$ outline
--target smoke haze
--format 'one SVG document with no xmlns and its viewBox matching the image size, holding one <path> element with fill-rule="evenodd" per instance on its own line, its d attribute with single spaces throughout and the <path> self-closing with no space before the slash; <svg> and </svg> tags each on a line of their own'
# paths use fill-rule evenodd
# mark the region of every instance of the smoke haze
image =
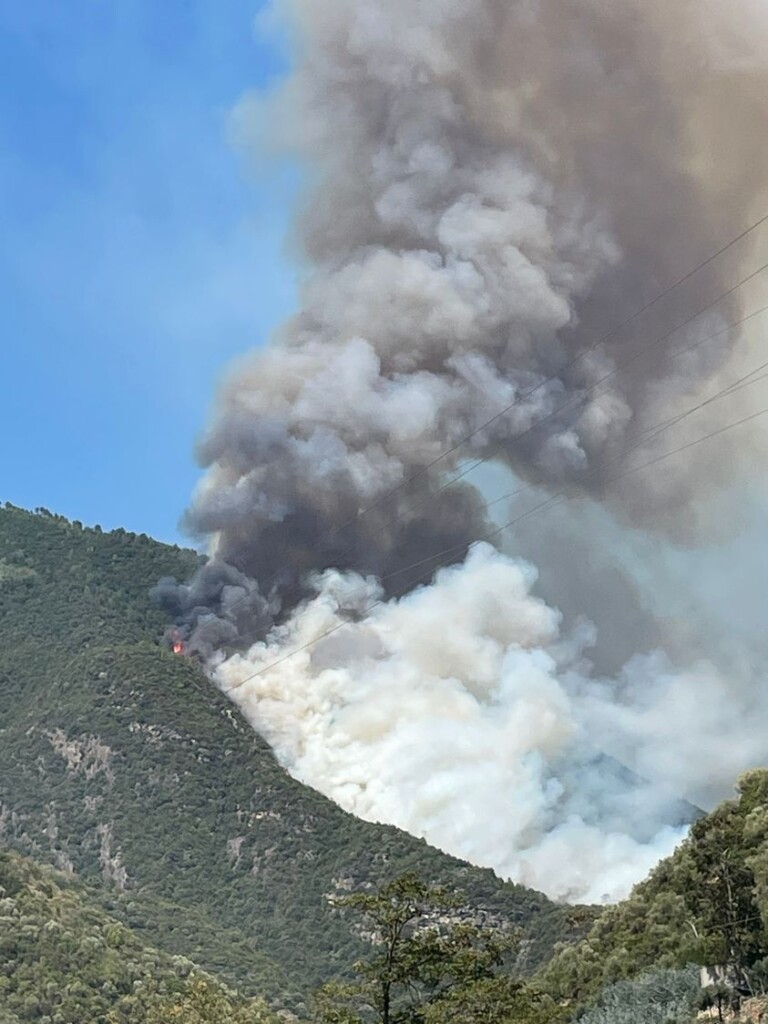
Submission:
<svg viewBox="0 0 768 1024">
<path fill-rule="evenodd" d="M 764 213 L 763 147 L 768 125 L 765 15 L 760 4 L 725 10 L 719 2 L 510 0 L 279 0 L 273 10 L 292 32 L 296 69 L 276 97 L 244 99 L 233 119 L 241 144 L 263 149 L 266 123 L 273 143 L 298 148 L 313 169 L 313 182 L 296 230 L 305 268 L 299 311 L 268 347 L 241 360 L 222 388 L 199 454 L 207 472 L 185 520 L 191 533 L 210 540 L 212 561 L 189 585 L 164 580 L 157 593 L 211 663 L 213 674 L 293 773 L 361 816 L 399 825 L 454 853 L 566 899 L 619 896 L 681 837 L 675 794 L 708 802 L 722 795 L 740 769 L 764 759 L 765 708 L 755 667 L 722 669 L 712 629 L 673 621 L 652 581 L 605 549 L 611 531 L 624 552 L 650 533 L 657 547 L 722 540 L 726 517 L 712 496 L 736 493 L 761 441 L 754 431 L 725 436 L 653 471 L 613 480 L 631 441 L 727 383 L 755 350 L 747 336 L 724 329 L 766 299 L 762 278 L 734 287 L 761 264 L 751 234 L 621 331 L 611 331 Z M 453 485 L 450 476 L 478 459 L 492 458 L 511 487 L 527 484 L 545 496 L 572 485 L 588 511 L 572 517 L 535 516 L 499 550 L 484 541 L 494 529 L 485 501 L 499 496 L 470 473 Z M 680 444 L 724 421 L 719 405 L 681 426 L 673 441 Z M 727 736 L 740 739 L 717 759 L 710 754 L 726 705 L 734 712 Z M 639 775 L 612 770 L 612 758 Z M 538 574 L 520 555 L 543 563 Z"/>
</svg>

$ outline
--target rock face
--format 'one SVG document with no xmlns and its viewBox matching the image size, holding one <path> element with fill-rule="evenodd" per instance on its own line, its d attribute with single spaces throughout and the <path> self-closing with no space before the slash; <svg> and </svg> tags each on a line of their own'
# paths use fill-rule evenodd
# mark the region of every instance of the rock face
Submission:
<svg viewBox="0 0 768 1024">
<path fill-rule="evenodd" d="M 197 555 L 128 534 L 85 530 L 56 517 L 0 509 L 0 564 L 12 567 L 0 576 L 0 843 L 47 861 L 100 887 L 110 910 L 157 946 L 189 957 L 254 992 L 285 993 L 296 1006 L 313 986 L 356 958 L 361 949 L 359 937 L 331 904 L 334 893 L 414 869 L 431 879 L 461 887 L 479 912 L 523 926 L 526 937 L 521 954 L 530 968 L 544 960 L 555 941 L 570 938 L 592 914 L 558 907 L 542 896 L 448 857 L 395 829 L 362 823 L 284 773 L 268 748 L 190 659 L 174 657 L 157 643 L 166 624 L 148 600 L 149 589 L 161 575 L 187 576 L 195 567 Z"/>
</svg>

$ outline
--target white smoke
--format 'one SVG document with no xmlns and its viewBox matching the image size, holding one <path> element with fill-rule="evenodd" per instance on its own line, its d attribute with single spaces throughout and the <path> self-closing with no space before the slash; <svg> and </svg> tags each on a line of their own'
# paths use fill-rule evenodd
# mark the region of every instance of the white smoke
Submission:
<svg viewBox="0 0 768 1024">
<path fill-rule="evenodd" d="M 472 549 L 464 565 L 439 571 L 433 583 L 399 600 L 386 601 L 376 580 L 330 571 L 315 580 L 317 594 L 263 641 L 220 665 L 214 676 L 295 777 L 316 787 L 350 811 L 368 820 L 393 823 L 458 856 L 561 898 L 596 900 L 621 895 L 681 838 L 681 831 L 665 827 L 642 842 L 631 836 L 660 815 L 664 790 L 644 794 L 648 807 L 623 789 L 606 830 L 610 793 L 586 795 L 575 773 L 594 762 L 601 738 L 592 706 L 585 715 L 579 638 L 562 638 L 558 614 L 530 594 L 535 571 L 482 543 Z M 285 660 L 279 659 L 307 644 L 311 646 Z"/>
<path fill-rule="evenodd" d="M 298 229 L 306 268 L 299 311 L 270 346 L 242 361 L 223 388 L 199 454 L 208 471 L 186 520 L 191 531 L 210 539 L 214 560 L 189 586 L 166 580 L 158 591 L 194 645 L 207 653 L 237 640 L 248 653 L 214 658 L 215 675 L 293 773 L 362 817 L 394 823 L 460 856 L 564 898 L 616 898 L 681 836 L 674 794 L 709 801 L 723 794 L 736 771 L 761 758 L 767 716 L 756 671 L 731 676 L 701 653 L 681 665 L 681 637 L 662 655 L 653 651 L 675 631 L 653 586 L 609 565 L 604 528 L 577 519 L 557 536 L 536 519 L 518 540 L 542 557 L 541 583 L 529 566 L 482 543 L 490 524 L 474 478 L 446 487 L 447 475 L 481 456 L 546 493 L 575 481 L 617 532 L 700 540 L 710 501 L 752 458 L 744 442 L 700 450 L 651 476 L 627 476 L 612 492 L 600 464 L 621 470 L 627 441 L 691 404 L 745 354 L 723 327 L 750 308 L 751 292 L 732 287 L 751 268 L 750 240 L 733 248 L 585 358 L 577 355 L 764 213 L 763 149 L 768 117 L 764 11 L 759 3 L 737 9 L 706 0 L 275 0 L 293 35 L 296 69 L 277 97 L 243 101 L 234 120 L 241 142 L 262 147 L 265 123 L 274 140 L 299 147 L 314 167 L 313 187 Z M 458 563 L 425 586 L 412 565 L 448 548 Z M 581 620 L 581 604 L 598 625 L 598 650 L 609 641 L 611 669 L 589 665 L 595 634 Z M 692 602 L 685 637 L 716 637 Z M 716 747 L 724 706 L 736 712 L 726 745 Z M 708 409 L 682 430 L 703 432 L 717 413 Z M 677 323 L 687 327 L 671 344 L 657 344 Z M 729 299 L 691 321 L 720 294 Z"/>
</svg>

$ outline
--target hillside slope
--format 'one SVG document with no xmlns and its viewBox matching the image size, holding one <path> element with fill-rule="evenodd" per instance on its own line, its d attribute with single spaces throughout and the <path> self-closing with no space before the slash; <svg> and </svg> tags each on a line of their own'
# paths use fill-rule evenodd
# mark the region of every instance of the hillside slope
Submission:
<svg viewBox="0 0 768 1024">
<path fill-rule="evenodd" d="M 754 770 L 740 779 L 737 799 L 726 802 L 694 824 L 689 837 L 673 855 L 662 862 L 628 899 L 604 912 L 583 941 L 560 950 L 539 975 L 539 984 L 558 1000 L 574 1005 L 589 1003 L 605 986 L 659 969 L 679 969 L 688 964 L 737 966 L 749 979 L 754 991 L 768 988 L 768 770 Z"/>
<path fill-rule="evenodd" d="M 198 974 L 189 960 L 167 955 L 145 944 L 127 928 L 104 912 L 90 894 L 65 876 L 11 852 L 0 852 L 0 1024 L 16 1024 L 31 1020 L 53 1021 L 57 1024 L 143 1024 L 161 1014 L 164 1007 L 185 998 Z M 267 1012 L 254 1005 L 253 1020 L 274 1020 Z M 213 978 L 205 983 L 220 992 Z"/>
<path fill-rule="evenodd" d="M 524 926 L 523 968 L 541 963 L 557 940 L 569 940 L 594 919 L 591 910 L 556 907 L 542 895 L 498 880 L 491 872 L 472 868 L 399 831 L 358 821 L 284 773 L 268 748 L 192 661 L 174 656 L 157 644 L 166 622 L 149 603 L 148 590 L 163 575 L 188 576 L 198 560 L 193 553 L 119 531 L 108 535 L 45 513 L 33 514 L 8 506 L 0 511 L 0 842 L 102 886 L 109 909 L 157 947 L 185 955 L 250 991 L 287 995 L 288 1004 L 298 1005 L 310 988 L 356 958 L 361 944 L 347 922 L 330 908 L 328 894 L 414 868 L 429 879 L 460 886 L 479 910 Z"/>
</svg>

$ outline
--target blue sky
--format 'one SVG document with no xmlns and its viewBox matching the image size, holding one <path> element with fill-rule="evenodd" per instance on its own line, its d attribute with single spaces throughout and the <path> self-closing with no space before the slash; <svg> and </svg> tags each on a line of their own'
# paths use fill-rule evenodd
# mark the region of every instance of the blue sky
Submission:
<svg viewBox="0 0 768 1024">
<path fill-rule="evenodd" d="M 176 541 L 178 521 L 199 473 L 192 453 L 219 378 L 231 357 L 263 342 L 294 302 L 294 273 L 284 253 L 298 177 L 295 167 L 273 160 L 255 172 L 228 143 L 228 114 L 245 90 L 269 88 L 287 69 L 282 48 L 259 37 L 254 27 L 260 0 L 29 0 L 0 0 L 0 307 L 3 311 L 0 383 L 0 499 L 31 507 L 40 506 L 107 528 L 120 526 Z"/>
</svg>

